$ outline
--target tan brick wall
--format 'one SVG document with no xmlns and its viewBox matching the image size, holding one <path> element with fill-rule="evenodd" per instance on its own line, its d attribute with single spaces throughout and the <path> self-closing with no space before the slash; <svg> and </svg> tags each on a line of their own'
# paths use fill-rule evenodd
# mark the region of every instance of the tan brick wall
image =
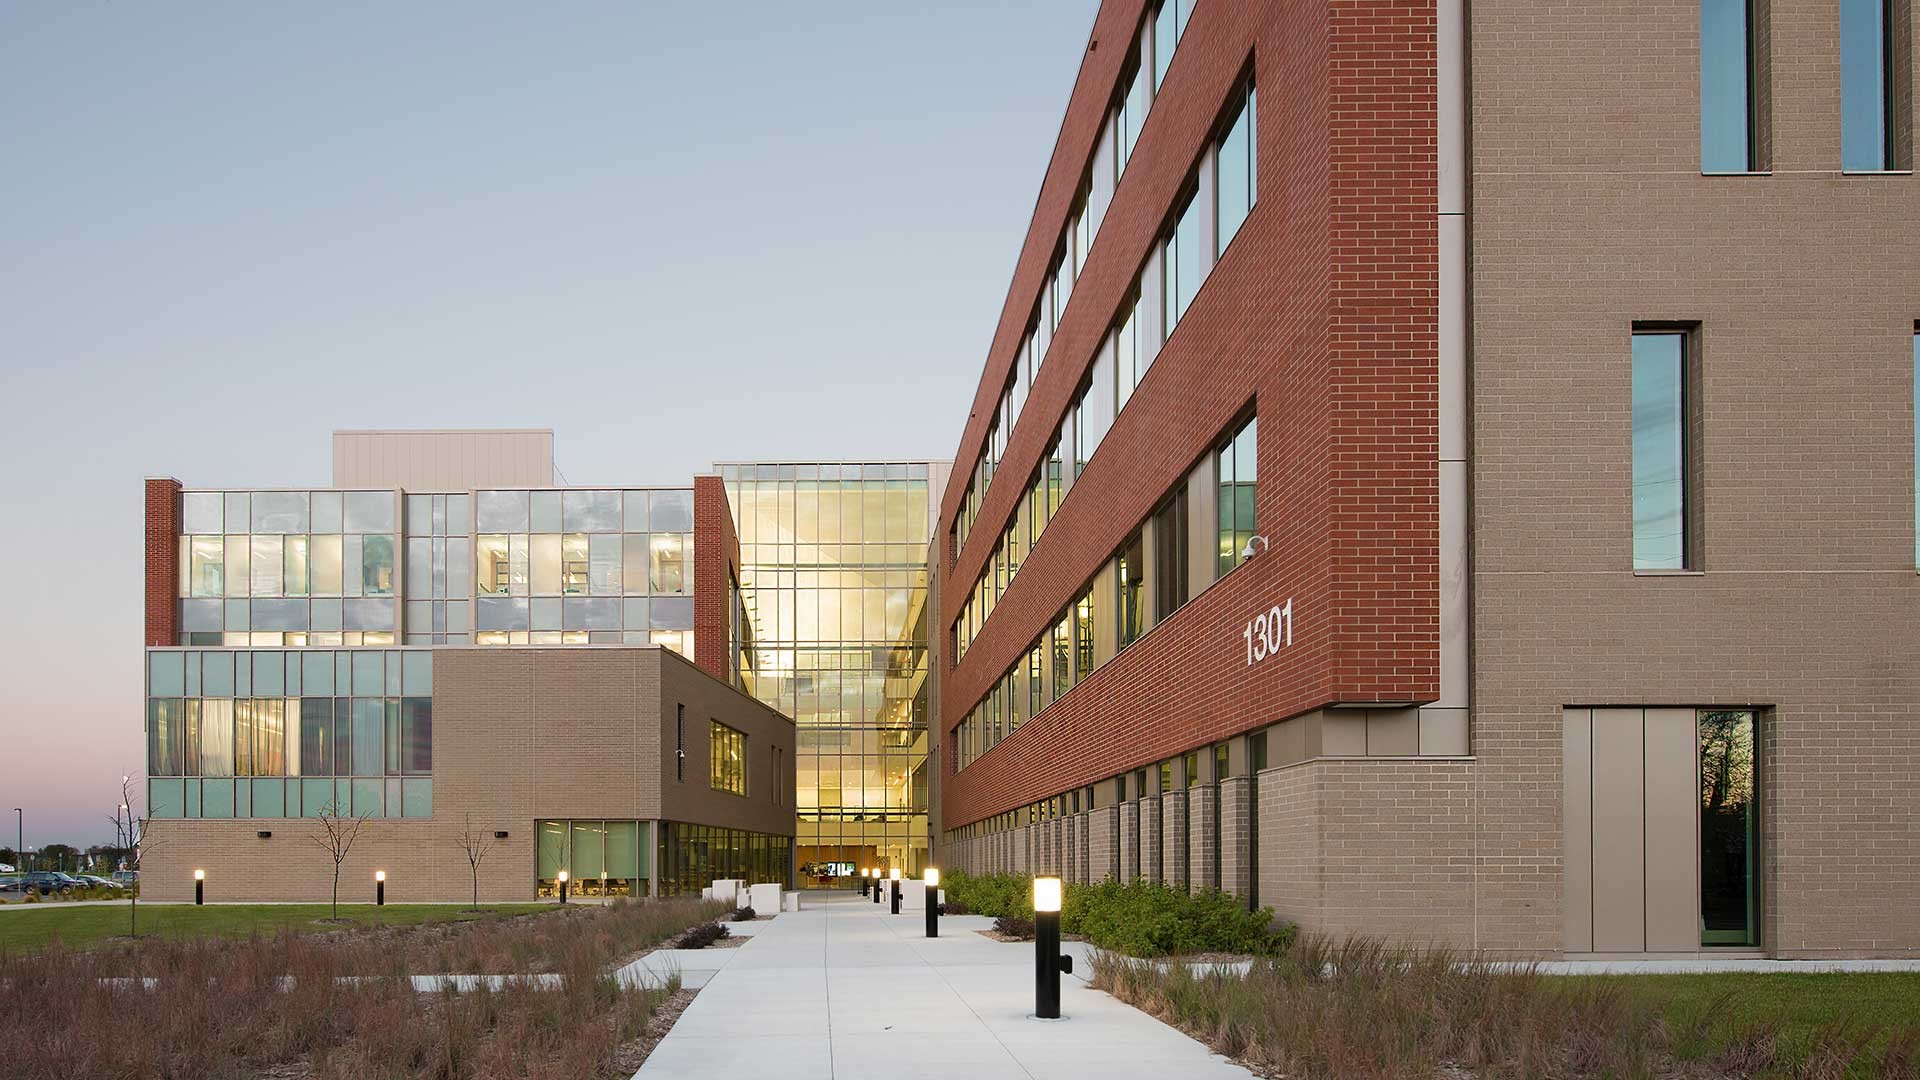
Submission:
<svg viewBox="0 0 1920 1080">
<path fill-rule="evenodd" d="M 1164 793 L 1160 798 L 1162 825 L 1161 881 L 1183 889 L 1188 881 L 1187 791 L 1181 790 Z"/>
<path fill-rule="evenodd" d="M 472 877 L 457 839 L 467 822 L 491 841 L 494 830 L 508 831 L 481 863 L 481 900 L 502 901 L 533 899 L 537 819 L 592 818 L 653 821 L 663 817 L 791 835 L 794 819 L 790 800 L 784 809 L 707 791 L 706 718 L 710 714 L 749 734 L 749 746 L 781 740 L 787 748 L 785 789 L 791 792 L 793 729 L 784 717 L 715 681 L 668 650 L 653 648 L 443 648 L 434 650 L 434 802 L 432 819 L 366 821 L 342 870 L 343 898 L 371 899 L 373 870 L 387 870 L 389 902 L 469 900 Z M 207 871 L 210 894 L 220 900 L 311 901 L 326 899 L 332 860 L 312 842 L 319 828 L 316 820 L 283 819 L 155 820 L 149 824 L 153 848 L 143 860 L 143 887 L 151 899 L 191 899 L 193 869 Z M 691 749 L 687 781 L 702 794 L 668 793 L 662 742 L 672 738 L 673 709 L 662 708 L 663 694 L 685 696 L 700 706 L 697 757 Z M 689 737 L 697 729 L 689 706 Z"/>
<path fill-rule="evenodd" d="M 1119 806 L 1120 822 L 1120 851 L 1118 860 L 1119 878 L 1125 884 L 1141 878 L 1140 857 L 1140 804 L 1136 801 L 1129 801 Z"/>
<path fill-rule="evenodd" d="M 1165 872 L 1163 841 L 1163 820 L 1160 796 L 1155 795 L 1140 798 L 1140 875 L 1150 881 L 1163 881 Z"/>
<path fill-rule="evenodd" d="M 1219 792 L 1220 803 L 1221 889 L 1227 893 L 1241 897 L 1249 896 L 1251 864 L 1249 846 L 1251 839 L 1251 810 L 1249 796 L 1249 779 L 1243 775 L 1222 781 Z"/>
<path fill-rule="evenodd" d="M 1920 951 L 1920 905 L 1888 901 L 1920 892 L 1914 795 L 1920 779 L 1920 583 L 1914 572 L 1913 323 L 1920 314 L 1920 191 L 1913 176 L 1839 176 L 1839 57 L 1834 4 L 1817 0 L 1772 0 L 1770 177 L 1699 176 L 1698 5 L 1619 0 L 1581 5 L 1475 0 L 1472 18 L 1472 333 L 1474 732 L 1479 806 L 1476 941 L 1492 947 L 1552 950 L 1562 945 L 1560 716 L 1565 705 L 1771 706 L 1763 715 L 1763 946 L 1791 956 Z M 1635 319 L 1700 322 L 1699 500 L 1705 532 L 1703 576 L 1645 577 L 1631 573 L 1630 327 Z"/>
<path fill-rule="evenodd" d="M 1190 837 L 1187 855 L 1188 883 L 1191 890 L 1196 892 L 1217 887 L 1215 854 L 1218 849 L 1218 838 L 1216 818 L 1217 791 L 1211 784 L 1190 789 L 1188 793 L 1190 828 Z"/>
<path fill-rule="evenodd" d="M 1403 940 L 1474 945 L 1473 765 L 1469 762 L 1408 759 L 1320 759 L 1261 774 L 1261 901 L 1279 916 L 1311 930 L 1334 934 L 1361 933 Z"/>
<path fill-rule="evenodd" d="M 1119 856 L 1115 840 L 1115 832 L 1119 810 L 1115 807 L 1108 806 L 1095 809 L 1088 814 L 1088 878 L 1095 883 L 1109 878 L 1120 879 Z"/>
</svg>

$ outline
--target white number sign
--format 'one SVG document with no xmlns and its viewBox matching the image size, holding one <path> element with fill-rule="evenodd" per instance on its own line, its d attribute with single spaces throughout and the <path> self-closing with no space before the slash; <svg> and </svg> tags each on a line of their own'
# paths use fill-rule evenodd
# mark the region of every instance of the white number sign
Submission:
<svg viewBox="0 0 1920 1080">
<path fill-rule="evenodd" d="M 1275 606 L 1249 621 L 1243 633 L 1246 645 L 1246 662 L 1249 666 L 1275 654 L 1283 647 L 1290 646 L 1293 620 L 1292 600 L 1290 597 L 1284 604 Z"/>
</svg>

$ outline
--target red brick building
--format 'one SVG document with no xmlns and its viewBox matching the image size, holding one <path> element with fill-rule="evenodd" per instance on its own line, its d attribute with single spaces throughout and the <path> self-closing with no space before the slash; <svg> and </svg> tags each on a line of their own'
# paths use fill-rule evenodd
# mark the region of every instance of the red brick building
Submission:
<svg viewBox="0 0 1920 1080">
<path fill-rule="evenodd" d="M 1108 0 L 1098 12 L 964 432 L 934 535 L 938 855 L 948 866 L 1221 887 L 1313 929 L 1377 933 L 1528 954 L 1692 953 L 1725 947 L 1796 956 L 1908 953 L 1920 948 L 1920 920 L 1881 902 L 1920 872 L 1912 819 L 1920 666 L 1907 648 L 1915 622 L 1913 265 L 1877 253 L 1912 248 L 1910 13 L 1868 28 L 1887 48 L 1848 52 L 1829 7 L 1630 4 L 1539 14 L 1528 5 L 1443 0 L 1260 3 Z M 1796 374 L 1809 345 L 1900 407 L 1862 420 L 1843 386 Z M 1854 132 L 1855 97 L 1875 85 L 1884 131 Z M 1780 507 L 1805 501 L 1835 528 L 1810 533 Z"/>
</svg>

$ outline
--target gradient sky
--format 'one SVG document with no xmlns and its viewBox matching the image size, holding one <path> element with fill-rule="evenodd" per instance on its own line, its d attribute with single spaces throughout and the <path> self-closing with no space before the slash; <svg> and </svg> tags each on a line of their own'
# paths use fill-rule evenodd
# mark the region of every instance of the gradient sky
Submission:
<svg viewBox="0 0 1920 1080">
<path fill-rule="evenodd" d="M 1093 18 L 1097 0 L 970 0 L 966 3 L 804 5 L 791 3 L 370 6 L 24 4 L 0 13 L 0 346 L 5 391 L 0 453 L 6 499 L 0 551 L 12 573 L 0 622 L 0 844 L 13 845 L 12 806 L 26 807 L 27 845 L 104 841 L 122 772 L 141 772 L 142 476 L 174 475 L 190 486 L 326 486 L 333 428 L 552 426 L 560 468 L 571 483 L 676 483 L 722 459 L 952 456 Z"/>
</svg>

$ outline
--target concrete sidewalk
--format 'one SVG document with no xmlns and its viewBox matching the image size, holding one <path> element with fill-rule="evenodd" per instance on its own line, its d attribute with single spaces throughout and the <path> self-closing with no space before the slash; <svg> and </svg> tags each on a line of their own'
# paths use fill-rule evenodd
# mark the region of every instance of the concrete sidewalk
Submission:
<svg viewBox="0 0 1920 1080">
<path fill-rule="evenodd" d="M 1209 1053 L 1199 1042 L 1087 986 L 1082 978 L 1063 977 L 1061 1023 L 1033 1021 L 1033 946 L 995 942 L 974 932 L 992 923 L 981 916 L 943 918 L 940 939 L 927 940 L 919 910 L 896 917 L 857 896 L 809 894 L 802 909 L 759 926 L 751 943 L 731 951 L 682 1016 L 636 1076 L 638 1080 L 703 1080 L 717 1076 L 778 1076 L 786 1080 L 821 1080 L 899 1074 L 927 1080 L 993 1080 L 997 1078 L 1247 1078 L 1253 1074 Z"/>
</svg>

